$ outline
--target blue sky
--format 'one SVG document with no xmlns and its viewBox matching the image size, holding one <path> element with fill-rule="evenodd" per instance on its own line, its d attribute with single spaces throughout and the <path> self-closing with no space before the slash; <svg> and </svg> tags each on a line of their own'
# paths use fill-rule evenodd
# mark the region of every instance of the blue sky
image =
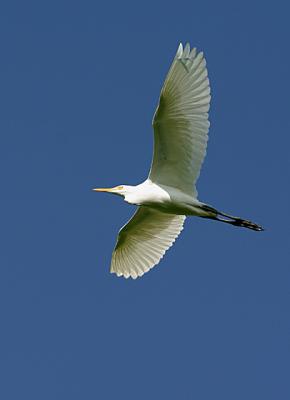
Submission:
<svg viewBox="0 0 290 400">
<path fill-rule="evenodd" d="M 1 87 L 0 94 L 1 247 L 0 292 L 0 397 L 5 400 L 112 399 L 284 400 L 290 398 L 289 245 L 289 88 L 289 7 L 286 2 L 179 1 L 175 2 L 84 2 L 67 1 L 33 2 L 2 2 L 0 8 Z M 114 196 L 92 193 L 91 187 L 138 183 L 146 178 L 151 160 L 152 142 L 151 120 L 163 81 L 180 41 L 187 41 L 205 52 L 212 89 L 211 126 L 208 153 L 198 185 L 200 199 L 224 211 L 250 219 L 265 226 L 266 232 L 260 233 L 194 218 L 188 219 L 182 235 L 157 268 L 137 281 L 118 278 L 108 273 L 111 254 L 118 230 L 133 212 L 133 208 Z"/>
</svg>

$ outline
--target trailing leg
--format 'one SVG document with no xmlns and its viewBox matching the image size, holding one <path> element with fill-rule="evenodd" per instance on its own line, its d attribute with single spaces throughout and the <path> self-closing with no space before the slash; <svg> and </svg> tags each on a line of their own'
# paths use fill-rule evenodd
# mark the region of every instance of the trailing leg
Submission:
<svg viewBox="0 0 290 400">
<path fill-rule="evenodd" d="M 208 218 L 216 220 L 222 222 L 230 224 L 235 226 L 244 227 L 252 230 L 259 231 L 263 231 L 264 229 L 259 225 L 255 223 L 248 220 L 242 219 L 243 218 L 233 216 L 219 211 L 209 206 L 206 205 L 201 207 L 204 209 L 212 213 L 215 212 L 215 216 L 210 215 L 212 216 L 206 217 Z M 226 217 L 227 218 L 222 218 L 222 217 Z"/>
</svg>

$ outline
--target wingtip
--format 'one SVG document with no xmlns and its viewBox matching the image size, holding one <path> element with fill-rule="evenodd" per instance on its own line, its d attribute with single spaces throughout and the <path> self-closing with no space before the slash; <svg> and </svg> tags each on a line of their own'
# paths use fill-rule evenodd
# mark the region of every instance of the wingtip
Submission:
<svg viewBox="0 0 290 400">
<path fill-rule="evenodd" d="M 183 52 L 183 46 L 181 42 L 180 42 L 177 50 L 176 57 L 178 58 L 182 56 Z"/>
<path fill-rule="evenodd" d="M 189 56 L 190 52 L 190 46 L 189 42 L 187 42 L 184 48 L 183 55 L 184 58 L 187 58 Z"/>
<path fill-rule="evenodd" d="M 126 273 L 120 272 L 113 270 L 108 271 L 112 274 L 115 274 L 118 278 L 121 277 L 127 280 L 133 279 L 132 280 L 134 281 L 139 278 L 143 276 L 144 275 L 144 271 L 143 273 L 136 274 L 138 273 Z M 146 270 L 145 272 L 147 272 Z"/>
</svg>

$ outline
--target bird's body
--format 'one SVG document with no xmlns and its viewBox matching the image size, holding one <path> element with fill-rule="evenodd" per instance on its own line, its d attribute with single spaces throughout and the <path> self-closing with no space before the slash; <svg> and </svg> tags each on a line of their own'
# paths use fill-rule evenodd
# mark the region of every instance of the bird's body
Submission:
<svg viewBox="0 0 290 400">
<path fill-rule="evenodd" d="M 202 209 L 203 203 L 199 202 L 196 198 L 173 187 L 157 184 L 148 179 L 136 186 L 125 186 L 127 190 L 124 196 L 124 200 L 130 204 L 150 207 L 165 213 L 180 215 L 195 216 L 209 216 L 213 213 Z"/>
<path fill-rule="evenodd" d="M 187 44 L 184 49 L 181 43 L 177 52 L 162 89 L 158 106 L 153 119 L 154 135 L 154 153 L 148 179 L 136 186 L 123 185 L 108 189 L 93 189 L 97 191 L 103 191 L 123 196 L 126 202 L 138 206 L 137 210 L 131 219 L 119 232 L 117 243 L 112 256 L 111 271 L 119 276 L 136 278 L 142 275 L 156 265 L 181 232 L 186 216 L 196 216 L 211 219 L 259 231 L 263 229 L 258 225 L 246 220 L 223 213 L 197 199 L 196 183 L 206 152 L 209 125 L 208 116 L 210 101 L 210 89 L 205 60 L 202 52 L 198 53 Z"/>
</svg>

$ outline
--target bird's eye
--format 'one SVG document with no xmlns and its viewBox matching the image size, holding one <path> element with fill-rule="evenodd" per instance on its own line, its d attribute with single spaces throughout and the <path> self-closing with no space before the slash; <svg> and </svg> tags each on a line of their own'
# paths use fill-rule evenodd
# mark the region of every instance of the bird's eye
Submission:
<svg viewBox="0 0 290 400">
<path fill-rule="evenodd" d="M 119 190 L 123 190 L 123 186 L 118 186 L 117 189 Z"/>
</svg>

